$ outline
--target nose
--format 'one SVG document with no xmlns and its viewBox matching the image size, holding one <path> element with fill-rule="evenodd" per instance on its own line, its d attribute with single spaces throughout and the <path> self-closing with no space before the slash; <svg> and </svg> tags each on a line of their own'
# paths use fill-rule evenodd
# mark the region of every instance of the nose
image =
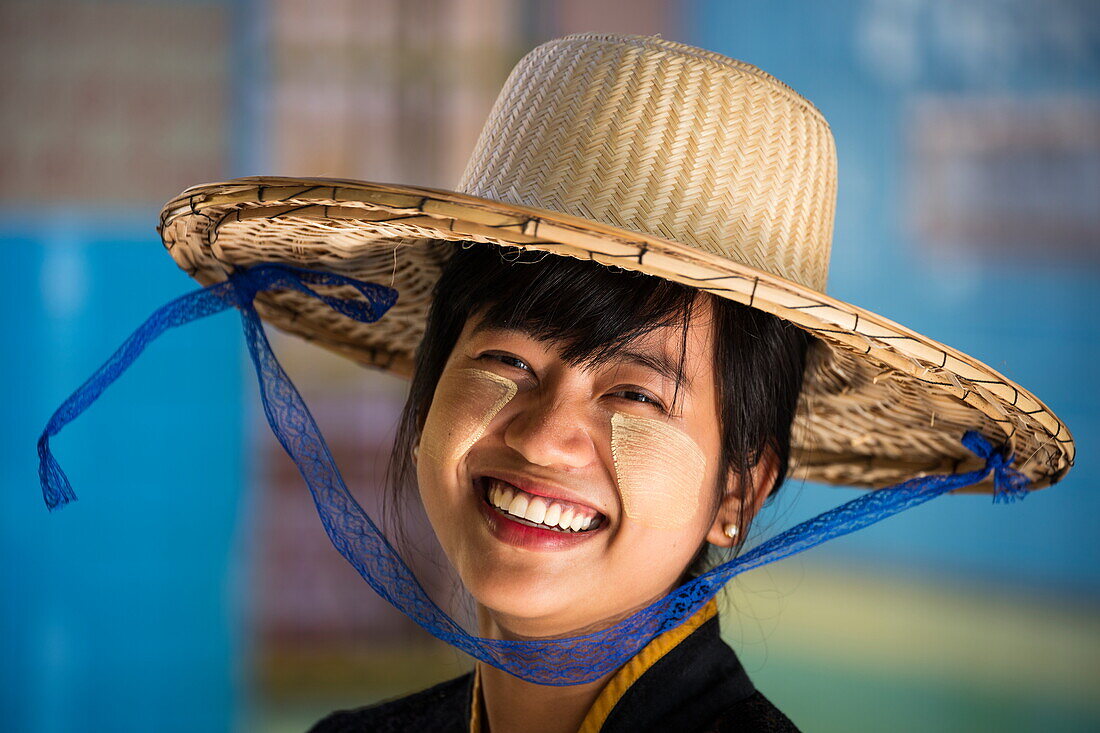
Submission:
<svg viewBox="0 0 1100 733">
<path fill-rule="evenodd" d="M 522 455 L 530 463 L 544 467 L 553 466 L 564 468 L 583 468 L 596 459 L 596 450 L 589 432 L 584 409 L 579 406 L 573 406 L 564 400 L 551 398 L 543 394 L 531 396 L 531 404 L 522 406 L 505 427 L 504 443 Z"/>
</svg>

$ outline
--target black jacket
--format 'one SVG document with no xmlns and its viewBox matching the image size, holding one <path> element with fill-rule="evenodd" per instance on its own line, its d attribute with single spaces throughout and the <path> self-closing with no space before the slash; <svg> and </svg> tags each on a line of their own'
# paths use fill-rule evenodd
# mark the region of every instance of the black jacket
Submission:
<svg viewBox="0 0 1100 733">
<path fill-rule="evenodd" d="M 798 731 L 793 723 L 754 687 L 734 651 L 720 639 L 718 617 L 714 616 L 697 628 L 638 677 L 617 701 L 600 729 L 602 733 L 619 733 L 643 731 L 697 732 L 756 731 Z M 316 724 L 309 733 L 348 733 L 364 731 L 430 731 L 468 733 L 473 686 L 473 672 L 460 677 L 415 694 L 355 710 L 334 712 Z"/>
</svg>

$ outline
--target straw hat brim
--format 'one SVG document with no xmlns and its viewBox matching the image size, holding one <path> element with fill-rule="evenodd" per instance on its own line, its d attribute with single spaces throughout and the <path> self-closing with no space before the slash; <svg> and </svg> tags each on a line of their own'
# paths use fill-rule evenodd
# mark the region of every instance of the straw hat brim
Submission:
<svg viewBox="0 0 1100 733">
<path fill-rule="evenodd" d="M 1038 489 L 1058 481 L 1073 464 L 1076 446 L 1065 424 L 1034 395 L 978 360 L 873 313 L 785 279 L 684 244 L 564 214 L 429 188 L 334 179 L 254 177 L 191 187 L 165 205 L 159 227 L 165 245 L 179 266 L 206 286 L 221 281 L 236 269 L 270 261 L 320 269 L 397 288 L 399 302 L 376 324 L 364 324 L 337 313 L 319 301 L 294 291 L 263 293 L 255 300 L 260 315 L 274 326 L 365 364 L 408 376 L 423 329 L 432 289 L 451 242 L 490 243 L 570 256 L 668 279 L 771 313 L 812 333 L 822 345 L 812 352 L 792 439 L 792 475 L 823 483 L 880 488 L 918 475 L 976 469 L 982 463 L 958 443 L 965 430 L 978 430 L 995 443 L 1004 443 L 1017 457 L 1016 465 Z M 990 481 L 968 490 L 991 491 Z"/>
</svg>

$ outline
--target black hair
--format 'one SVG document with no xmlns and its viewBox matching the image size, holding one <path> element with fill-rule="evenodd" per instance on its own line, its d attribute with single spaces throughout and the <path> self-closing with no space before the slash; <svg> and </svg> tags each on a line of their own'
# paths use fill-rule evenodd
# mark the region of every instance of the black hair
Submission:
<svg viewBox="0 0 1100 733">
<path fill-rule="evenodd" d="M 671 281 L 594 262 L 543 253 L 488 245 L 457 247 L 446 262 L 435 288 L 424 335 L 416 355 L 409 394 L 400 420 L 388 474 L 389 497 L 396 507 L 416 482 L 411 457 L 429 409 L 439 377 L 469 316 L 480 313 L 486 326 L 522 329 L 537 339 L 555 344 L 566 363 L 593 366 L 606 362 L 634 340 L 660 327 L 678 327 L 682 334 L 677 387 L 682 379 L 688 323 L 699 298 L 711 298 L 715 348 L 714 359 L 722 446 L 714 509 L 731 473 L 738 478 L 742 496 L 752 496 L 754 467 L 769 450 L 778 467 L 769 502 L 785 480 L 790 454 L 790 429 L 799 398 L 810 338 L 806 332 L 767 313 Z M 696 575 L 710 565 L 705 541 L 687 569 L 687 576 Z M 738 551 L 748 533 L 749 516 L 739 517 Z"/>
</svg>

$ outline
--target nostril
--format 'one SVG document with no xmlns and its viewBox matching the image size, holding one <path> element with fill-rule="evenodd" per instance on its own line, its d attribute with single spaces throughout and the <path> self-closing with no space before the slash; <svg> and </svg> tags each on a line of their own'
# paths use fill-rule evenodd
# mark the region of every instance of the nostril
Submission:
<svg viewBox="0 0 1100 733">
<path fill-rule="evenodd" d="M 503 437 L 506 445 L 517 452 L 529 463 L 544 468 L 555 466 L 574 468 L 583 468 L 597 459 L 597 451 L 587 428 L 577 420 L 565 414 L 551 414 L 547 410 L 539 414 L 519 415 L 507 425 Z"/>
</svg>

